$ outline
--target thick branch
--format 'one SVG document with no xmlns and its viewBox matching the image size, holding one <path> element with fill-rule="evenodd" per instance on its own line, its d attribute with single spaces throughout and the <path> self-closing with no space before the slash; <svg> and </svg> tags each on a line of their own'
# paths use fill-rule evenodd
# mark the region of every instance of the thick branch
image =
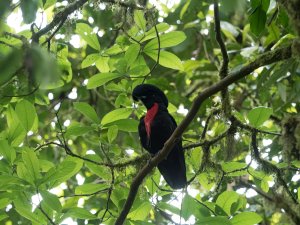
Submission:
<svg viewBox="0 0 300 225">
<path fill-rule="evenodd" d="M 222 61 L 219 73 L 220 78 L 223 79 L 228 75 L 228 69 L 229 59 L 226 48 L 225 44 L 222 38 L 220 24 L 220 20 L 219 11 L 218 0 L 214 0 L 214 15 L 215 25 L 216 39 L 218 43 L 221 50 L 222 56 Z M 226 117 L 229 117 L 231 114 L 231 106 L 228 92 L 227 88 L 226 88 L 221 91 L 222 103 L 222 110 Z"/>
<path fill-rule="evenodd" d="M 57 13 L 54 17 L 52 21 L 45 27 L 32 35 L 32 41 L 38 43 L 41 36 L 47 33 L 53 29 L 61 23 L 61 21 L 65 21 L 70 14 L 71 14 L 85 4 L 89 0 L 78 0 L 68 5 L 64 10 Z"/>
<path fill-rule="evenodd" d="M 56 14 L 51 22 L 45 27 L 32 35 L 32 41 L 36 43 L 38 43 L 41 36 L 49 32 L 57 26 L 61 27 L 66 20 L 68 16 L 81 7 L 89 0 L 78 0 L 68 5 L 65 9 L 61 11 Z M 119 6 L 123 7 L 130 8 L 141 10 L 145 9 L 144 8 L 131 4 L 121 2 L 114 0 L 102 0 L 102 2 L 121 5 Z M 59 30 L 57 30 L 53 33 L 55 33 Z"/>
<path fill-rule="evenodd" d="M 168 155 L 172 148 L 175 144 L 180 138 L 185 130 L 189 125 L 195 117 L 201 105 L 206 99 L 220 91 L 237 81 L 245 77 L 259 67 L 283 60 L 291 57 L 291 46 L 279 49 L 264 54 L 260 56 L 255 60 L 247 65 L 243 66 L 239 70 L 229 73 L 229 75 L 215 84 L 206 89 L 198 95 L 194 101 L 190 110 L 185 118 L 179 125 L 168 140 L 166 142 L 162 150 L 158 152 L 158 154 L 150 160 L 148 164 L 143 167 L 133 180 L 132 185 L 131 183 L 130 191 L 125 204 L 119 216 L 116 221 L 115 225 L 122 225 L 128 214 L 131 208 L 133 203 L 139 187 L 144 179 L 158 163 L 162 161 Z"/>
<path fill-rule="evenodd" d="M 221 73 L 220 75 L 226 76 L 227 74 L 229 59 L 224 41 L 223 40 L 221 34 L 220 22 L 219 13 L 218 1 L 216 0 L 214 2 L 214 9 L 215 25 L 216 39 L 220 47 L 223 59 L 223 60 L 220 72 Z"/>
</svg>

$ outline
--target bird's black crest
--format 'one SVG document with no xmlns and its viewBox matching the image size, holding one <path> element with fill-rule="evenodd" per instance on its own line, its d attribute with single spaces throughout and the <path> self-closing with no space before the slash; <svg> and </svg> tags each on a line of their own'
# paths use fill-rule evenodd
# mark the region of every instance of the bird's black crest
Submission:
<svg viewBox="0 0 300 225">
<path fill-rule="evenodd" d="M 155 96 L 160 98 L 163 104 L 167 107 L 168 107 L 168 100 L 166 96 L 163 92 L 162 90 L 161 90 L 157 87 L 153 85 L 149 84 L 142 84 L 137 86 L 136 86 L 133 91 L 132 94 L 133 99 L 136 101 L 140 100 L 142 96 L 148 96 L 155 95 Z"/>
</svg>

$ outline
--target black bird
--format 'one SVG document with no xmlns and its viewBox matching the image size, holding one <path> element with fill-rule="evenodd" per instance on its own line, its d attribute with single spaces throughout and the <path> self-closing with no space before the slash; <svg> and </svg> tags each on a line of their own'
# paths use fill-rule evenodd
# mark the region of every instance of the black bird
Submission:
<svg viewBox="0 0 300 225">
<path fill-rule="evenodd" d="M 164 144 L 169 138 L 177 126 L 177 125 L 174 119 L 169 113 L 167 109 L 168 105 L 168 100 L 165 94 L 160 89 L 153 85 L 147 84 L 142 84 L 135 87 L 132 93 L 133 99 L 136 101 L 140 100 L 144 104 L 147 109 L 146 115 L 140 118 L 140 122 L 138 128 L 140 138 L 142 146 L 151 154 L 155 154 L 163 148 Z M 177 189 L 185 187 L 187 182 L 186 175 L 186 169 L 183 150 L 182 147 L 182 140 L 180 139 L 173 148 L 166 159 L 165 159 L 158 164 L 158 169 L 166 181 L 173 189 Z"/>
</svg>

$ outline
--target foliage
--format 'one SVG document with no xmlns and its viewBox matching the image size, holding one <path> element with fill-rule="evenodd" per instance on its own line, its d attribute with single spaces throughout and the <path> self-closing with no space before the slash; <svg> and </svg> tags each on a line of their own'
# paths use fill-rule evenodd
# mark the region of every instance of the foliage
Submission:
<svg viewBox="0 0 300 225">
<path fill-rule="evenodd" d="M 122 210 L 134 178 L 150 157 L 140 146 L 137 132 L 138 120 L 146 111 L 141 105 L 136 105 L 131 98 L 131 90 L 143 81 L 156 85 L 164 90 L 170 101 L 169 110 L 179 124 L 183 120 L 198 94 L 220 80 L 219 71 L 224 57 L 216 39 L 213 0 L 157 1 L 154 8 L 151 1 L 80 0 L 74 1 L 48 0 L 22 0 L 1 2 L 0 13 L 0 180 L 0 224 L 54 224 L 67 223 L 73 220 L 80 224 L 113 224 Z M 186 191 L 178 192 L 170 190 L 156 169 L 147 176 L 140 188 L 125 224 L 166 224 L 170 223 L 251 225 L 256 224 L 300 224 L 299 205 L 300 135 L 300 80 L 299 57 L 290 57 L 271 64 L 266 63 L 252 69 L 247 77 L 223 89 L 229 95 L 214 95 L 203 102 L 196 117 L 183 134 L 187 172 L 189 183 Z M 222 0 L 219 9 L 222 35 L 229 58 L 229 73 L 238 72 L 245 65 L 250 65 L 263 53 L 272 52 L 291 45 L 297 37 L 293 24 L 300 24 L 290 19 L 282 1 L 268 0 Z M 22 18 L 21 26 L 13 19 L 15 15 Z M 230 112 L 226 111 L 224 105 L 228 101 Z"/>
</svg>

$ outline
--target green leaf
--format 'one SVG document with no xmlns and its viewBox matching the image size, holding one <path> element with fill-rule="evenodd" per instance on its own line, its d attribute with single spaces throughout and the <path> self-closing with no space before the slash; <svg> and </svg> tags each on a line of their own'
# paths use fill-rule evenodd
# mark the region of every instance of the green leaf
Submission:
<svg viewBox="0 0 300 225">
<path fill-rule="evenodd" d="M 270 4 L 270 0 L 251 0 L 251 8 L 256 9 L 254 8 L 261 7 L 262 7 L 262 9 L 266 12 L 267 12 Z"/>
<path fill-rule="evenodd" d="M 265 121 L 269 119 L 273 112 L 273 110 L 272 108 L 264 107 L 261 106 L 253 109 L 248 113 L 248 117 L 247 115 L 250 125 L 251 125 L 256 128 L 260 127 Z"/>
<path fill-rule="evenodd" d="M 110 81 L 120 77 L 124 75 L 117 73 L 99 73 L 91 77 L 88 81 L 87 87 L 88 89 L 92 89 L 103 85 Z"/>
<path fill-rule="evenodd" d="M 256 213 L 252 212 L 243 212 L 236 215 L 230 220 L 232 224 L 233 225 L 254 225 L 260 223 L 262 220 L 261 216 Z"/>
<path fill-rule="evenodd" d="M 190 4 L 191 0 L 187 0 L 185 4 L 183 6 L 180 12 L 180 17 L 178 17 L 182 20 L 184 15 L 186 12 Z"/>
<path fill-rule="evenodd" d="M 278 83 L 278 92 L 283 102 L 286 102 L 287 98 L 287 86 L 282 83 Z"/>
<path fill-rule="evenodd" d="M 138 127 L 139 121 L 132 119 L 122 119 L 106 124 L 106 126 L 110 126 L 115 125 L 119 128 L 117 129 L 123 131 L 128 132 L 136 132 L 138 131 Z"/>
<path fill-rule="evenodd" d="M 100 178 L 104 180 L 110 180 L 111 178 L 111 174 L 108 168 L 103 166 L 96 165 L 92 163 L 88 162 L 85 163 L 85 164 L 89 170 Z M 95 155 L 88 155 L 85 157 L 95 160 Z M 95 161 L 99 161 L 101 160 L 97 160 Z"/>
<path fill-rule="evenodd" d="M 106 191 L 105 190 L 109 187 L 109 185 L 105 183 L 101 184 L 97 184 L 89 183 L 91 184 L 86 184 L 79 186 L 78 185 L 75 189 L 75 194 L 79 195 L 86 194 L 88 195 L 91 194 L 98 192 L 102 190 Z"/>
<path fill-rule="evenodd" d="M 186 36 L 184 32 L 180 31 L 173 31 L 168 33 L 167 33 L 160 36 L 160 48 L 165 48 L 175 46 L 183 42 L 186 38 Z M 147 52 L 153 50 L 158 49 L 158 39 L 156 38 L 148 42 L 144 48 L 144 51 Z"/>
<path fill-rule="evenodd" d="M 72 208 L 68 210 L 65 216 L 70 217 L 81 219 L 86 219 L 91 220 L 96 219 L 98 218 L 87 210 L 83 208 Z"/>
<path fill-rule="evenodd" d="M 0 201 L 0 209 L 2 209 L 6 207 L 7 205 L 11 203 L 11 199 L 7 198 L 1 198 Z"/>
<path fill-rule="evenodd" d="M 167 202 L 159 201 L 157 205 L 160 209 L 165 210 L 163 211 L 167 210 L 173 213 L 174 214 L 180 215 L 180 209 L 175 206 L 171 204 L 165 203 Z"/>
<path fill-rule="evenodd" d="M 0 221 L 1 221 L 9 217 L 6 213 L 2 212 L 0 212 Z"/>
<path fill-rule="evenodd" d="M 145 61 L 144 57 L 140 55 L 135 61 L 134 64 L 131 65 L 129 73 L 132 76 L 143 76 L 149 73 L 150 71 L 150 70 L 146 62 Z"/>
<path fill-rule="evenodd" d="M 20 68 L 21 68 L 23 61 L 23 54 L 22 50 L 13 49 L 11 52 L 3 57 L 0 57 L 0 69 L 1 67 L 0 74 L 0 86 L 1 86 L 6 83 L 14 76 L 16 71 Z"/>
<path fill-rule="evenodd" d="M 190 196 L 191 195 L 186 194 L 183 199 L 182 206 L 182 210 L 181 214 L 184 219 L 187 220 L 188 220 L 188 219 L 195 211 L 193 210 L 197 207 L 196 204 L 195 200 Z"/>
<path fill-rule="evenodd" d="M 268 182 L 269 178 L 267 177 L 263 177 L 265 178 L 260 181 L 260 186 L 263 191 L 267 193 L 269 190 L 269 186 Z"/>
<path fill-rule="evenodd" d="M 226 162 L 222 164 L 222 168 L 225 172 L 229 172 L 235 170 L 241 169 L 246 167 L 247 165 L 246 163 L 236 162 Z"/>
<path fill-rule="evenodd" d="M 296 160 L 294 161 L 292 161 L 292 165 L 298 168 L 300 168 L 300 161 Z"/>
<path fill-rule="evenodd" d="M 47 191 L 40 191 L 40 193 L 43 199 L 43 203 L 47 205 L 47 207 L 51 208 L 52 209 L 57 212 L 60 212 L 62 210 L 62 206 L 57 196 Z"/>
<path fill-rule="evenodd" d="M 221 225 L 219 224 L 226 225 L 232 225 L 232 224 L 227 218 L 227 217 L 218 216 L 216 217 L 206 217 L 200 218 L 196 224 L 211 225 Z"/>
<path fill-rule="evenodd" d="M 87 118 L 94 122 L 95 123 L 99 123 L 100 121 L 98 117 L 96 112 L 93 107 L 88 104 L 89 103 L 83 102 L 74 102 L 73 104 L 75 109 L 81 113 Z"/>
<path fill-rule="evenodd" d="M 107 125 L 105 124 L 111 123 L 115 121 L 128 118 L 131 113 L 132 113 L 132 109 L 128 108 L 118 108 L 120 109 L 116 109 L 106 114 L 102 119 L 101 124 L 103 125 Z"/>
<path fill-rule="evenodd" d="M 28 24 L 34 21 L 36 17 L 36 13 L 38 8 L 38 0 L 24 0 L 20 2 L 20 4 L 22 11 L 23 18 L 24 22 Z"/>
<path fill-rule="evenodd" d="M 90 54 L 82 61 L 81 68 L 85 68 L 88 67 L 97 61 L 101 56 L 99 54 L 95 53 L 94 54 Z"/>
<path fill-rule="evenodd" d="M 22 162 L 18 162 L 17 165 L 17 173 L 18 177 L 28 182 L 33 185 L 35 185 L 35 180 L 33 176 L 27 168 L 25 164 Z"/>
<path fill-rule="evenodd" d="M 141 42 L 144 42 L 150 39 L 157 37 L 155 27 L 152 27 L 148 32 L 147 30 L 145 37 L 142 38 Z M 162 32 L 163 32 L 169 29 L 170 27 L 170 25 L 166 23 L 158 23 L 160 24 L 156 25 L 156 28 L 159 33 Z"/>
<path fill-rule="evenodd" d="M 7 140 L 0 140 L 0 155 L 4 157 L 4 159 L 5 159 L 12 164 L 13 164 L 14 160 L 15 162 L 16 157 L 16 153 L 15 149 L 11 146 L 9 145 Z"/>
<path fill-rule="evenodd" d="M 27 208 L 19 206 L 17 205 L 19 204 L 15 204 L 15 209 L 20 215 L 37 224 L 48 224 L 44 222 L 46 221 L 45 220 L 36 214 L 32 212 L 31 213 L 31 208 Z"/>
<path fill-rule="evenodd" d="M 226 212 L 228 216 L 231 215 L 231 208 L 234 203 L 238 202 L 239 196 L 236 192 L 232 191 L 226 191 L 224 192 L 218 196 L 216 203 L 219 206 Z"/>
<path fill-rule="evenodd" d="M 73 157 L 68 157 L 55 168 L 50 169 L 45 175 L 43 181 L 44 179 L 44 183 L 47 182 L 49 182 L 57 185 L 67 180 L 76 174 L 81 168 L 83 164 L 83 162 L 81 159 L 77 159 Z"/>
<path fill-rule="evenodd" d="M 136 209 L 130 212 L 127 217 L 132 220 L 136 220 L 143 221 L 147 218 L 152 207 L 149 201 L 143 201 Z"/>
<path fill-rule="evenodd" d="M 174 54 L 170 52 L 164 51 L 160 51 L 159 62 L 159 64 L 165 67 L 177 70 L 179 70 L 183 71 L 184 68 L 180 59 Z M 157 56 L 158 52 L 154 50 L 146 52 L 145 53 L 149 56 L 154 60 L 157 61 Z"/>
<path fill-rule="evenodd" d="M 137 59 L 140 49 L 140 45 L 138 44 L 131 44 L 128 48 L 125 53 L 125 58 L 127 62 L 128 67 L 129 66 Z"/>
<path fill-rule="evenodd" d="M 134 13 L 134 21 L 137 26 L 142 30 L 145 31 L 146 29 L 146 21 L 144 17 L 144 11 L 142 10 L 135 10 Z"/>
<path fill-rule="evenodd" d="M 22 187 L 23 186 L 25 182 L 21 179 L 15 176 L 7 175 L 0 175 L 0 188 L 1 192 L 3 190 L 8 191 L 4 189 L 6 189 L 6 188 L 11 186 L 15 188 L 15 187 L 20 186 Z"/>
<path fill-rule="evenodd" d="M 77 23 L 76 26 L 76 33 L 77 33 L 85 40 L 88 45 L 96 50 L 100 51 L 100 46 L 97 35 L 95 33 L 91 33 L 93 32 L 91 27 L 87 24 L 83 23 Z"/>
<path fill-rule="evenodd" d="M 109 63 L 109 59 L 111 58 L 107 57 L 104 57 L 100 56 L 100 58 L 99 56 L 96 62 L 96 66 L 98 70 L 102 73 L 106 73 L 110 71 Z"/>
<path fill-rule="evenodd" d="M 68 138 L 72 136 L 78 137 L 83 135 L 89 132 L 94 130 L 95 129 L 91 126 L 85 126 L 79 123 L 74 124 L 72 123 L 68 128 L 65 135 L 66 135 L 67 139 Z"/>
<path fill-rule="evenodd" d="M 116 44 L 114 45 L 108 49 L 106 50 L 105 51 L 106 54 L 111 55 L 115 55 L 121 53 L 119 52 L 123 52 L 122 48 L 118 45 Z"/>
<path fill-rule="evenodd" d="M 37 119 L 37 114 L 34 105 L 30 102 L 24 99 L 23 100 L 17 103 L 15 111 L 20 121 L 24 128 L 27 132 L 31 130 L 33 126 L 35 119 Z"/>
<path fill-rule="evenodd" d="M 148 66 L 146 65 L 139 65 L 137 66 L 136 66 L 131 69 L 130 70 L 129 72 L 130 76 L 136 77 L 137 76 L 144 76 L 149 73 L 150 70 Z"/>
<path fill-rule="evenodd" d="M 261 6 L 260 6 L 255 9 L 255 10 L 250 16 L 249 18 L 250 22 L 250 28 L 253 33 L 257 36 L 259 36 L 261 32 L 265 29 L 266 19 L 267 19 L 266 14 L 266 13 Z"/>
<path fill-rule="evenodd" d="M 113 125 L 109 127 L 108 130 L 107 135 L 109 143 L 112 143 L 115 139 L 117 137 L 118 131 L 118 127 L 117 125 Z"/>
<path fill-rule="evenodd" d="M 39 161 L 34 150 L 31 149 L 26 147 L 27 148 L 23 148 L 22 153 L 22 157 L 23 161 L 26 166 L 26 168 L 29 173 L 32 178 L 33 176 L 33 181 L 36 181 L 40 176 L 40 170 Z"/>
<path fill-rule="evenodd" d="M 47 0 L 43 6 L 44 11 L 45 10 L 50 7 L 56 3 L 56 0 Z"/>
<path fill-rule="evenodd" d="M 114 65 L 114 66 L 118 73 L 119 72 L 121 74 L 126 74 L 128 70 L 128 67 L 127 62 L 125 58 L 121 58 L 115 62 Z"/>
</svg>

